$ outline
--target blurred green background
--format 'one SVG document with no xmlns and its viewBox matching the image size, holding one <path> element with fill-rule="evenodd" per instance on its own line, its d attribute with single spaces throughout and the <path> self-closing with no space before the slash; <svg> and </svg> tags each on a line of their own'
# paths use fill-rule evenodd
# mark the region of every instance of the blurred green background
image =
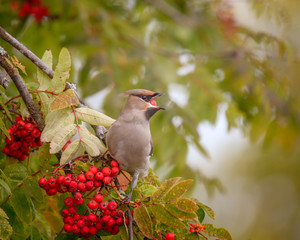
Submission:
<svg viewBox="0 0 300 240">
<path fill-rule="evenodd" d="M 150 119 L 154 145 L 153 168 L 160 177 L 180 176 L 197 179 L 194 195 L 216 211 L 215 225 L 225 227 L 230 231 L 234 239 L 281 239 L 300 239 L 300 150 L 299 146 L 300 130 L 300 83 L 298 78 L 300 69 L 299 59 L 300 43 L 299 38 L 300 2 L 296 0 L 247 1 L 205 0 L 150 0 L 146 1 L 132 0 L 125 1 L 119 0 L 46 0 L 16 1 L 0 0 L 0 12 L 1 26 L 40 57 L 46 49 L 50 49 L 56 57 L 62 47 L 68 47 L 72 56 L 72 81 L 77 84 L 78 93 L 90 106 L 116 118 L 125 102 L 118 94 L 131 88 L 144 88 L 167 93 L 157 101 L 168 109 Z M 0 39 L 0 45 L 12 55 L 16 55 L 27 68 L 28 75 L 34 77 L 35 66 Z M 22 7 L 25 2 L 43 7 L 28 14 Z M 8 91 L 13 97 L 16 91 L 11 83 Z"/>
</svg>

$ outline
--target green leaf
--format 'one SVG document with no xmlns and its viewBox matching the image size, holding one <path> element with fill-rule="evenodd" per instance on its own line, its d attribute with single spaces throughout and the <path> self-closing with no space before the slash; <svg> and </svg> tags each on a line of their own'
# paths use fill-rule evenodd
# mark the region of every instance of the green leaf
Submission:
<svg viewBox="0 0 300 240">
<path fill-rule="evenodd" d="M 71 57 L 69 51 L 65 48 L 63 48 L 60 53 L 57 66 L 56 66 L 53 78 L 51 82 L 51 86 L 54 91 L 54 93 L 62 93 L 65 88 L 65 84 L 70 75 L 71 63 Z"/>
<path fill-rule="evenodd" d="M 77 116 L 79 119 L 92 125 L 100 125 L 105 127 L 109 127 L 115 120 L 104 114 L 89 108 L 77 108 L 76 111 Z"/>
<path fill-rule="evenodd" d="M 193 184 L 193 180 L 191 179 L 187 180 L 185 180 L 178 183 L 169 190 L 166 194 L 164 198 L 164 199 L 166 202 L 170 202 L 174 201 L 184 194 L 191 186 Z"/>
<path fill-rule="evenodd" d="M 17 188 L 14 192 L 9 201 L 14 210 L 17 215 L 23 222 L 27 224 L 31 222 L 33 218 L 32 207 L 28 194 L 23 191 L 23 189 L 19 188 Z"/>
<path fill-rule="evenodd" d="M 30 239 L 33 240 L 37 240 L 41 239 L 40 231 L 34 226 L 31 226 L 31 230 Z"/>
<path fill-rule="evenodd" d="M 58 131 L 66 126 L 74 123 L 75 119 L 74 113 L 73 113 L 71 109 L 61 109 L 63 110 L 54 111 L 50 112 L 46 117 L 45 121 L 46 125 L 41 135 L 41 141 L 45 142 L 49 142 L 54 138 Z"/>
<path fill-rule="evenodd" d="M 45 166 L 50 160 L 51 159 L 51 155 L 49 151 L 50 151 L 50 144 L 48 143 L 44 143 L 42 147 L 41 146 L 39 153 L 38 151 L 38 156 L 39 162 L 41 166 Z"/>
<path fill-rule="evenodd" d="M 205 233 L 208 235 L 214 237 L 216 237 L 223 240 L 232 240 L 232 238 L 230 234 L 226 229 L 222 228 L 217 228 L 211 224 L 204 224 L 205 228 L 206 226 Z"/>
<path fill-rule="evenodd" d="M 49 109 L 49 105 L 52 97 L 50 97 L 45 93 L 41 92 L 39 93 L 38 94 L 39 98 L 40 98 L 42 110 L 43 115 L 46 116 L 47 116 Z"/>
<path fill-rule="evenodd" d="M 175 177 L 177 178 L 172 178 L 167 180 L 153 193 L 152 198 L 153 201 L 160 199 L 164 196 L 175 183 L 181 179 L 181 177 Z"/>
<path fill-rule="evenodd" d="M 176 201 L 176 205 L 180 210 L 185 212 L 192 213 L 196 211 L 197 211 L 198 207 L 196 203 L 193 201 L 189 199 L 185 198 L 181 198 Z"/>
<path fill-rule="evenodd" d="M 4 180 L 0 179 L 0 186 L 6 190 L 9 195 L 11 195 L 11 190 L 9 186 Z"/>
<path fill-rule="evenodd" d="M 8 183 L 12 189 L 14 186 L 19 185 L 27 176 L 28 175 L 27 170 L 25 166 L 17 163 L 18 164 L 12 164 L 7 166 L 4 171 L 5 176 L 9 179 L 10 182 Z"/>
<path fill-rule="evenodd" d="M 9 219 L 7 215 L 3 209 L 1 207 L 0 210 L 0 239 L 5 240 L 9 240 L 11 235 L 12 235 L 13 229 L 9 223 L 8 220 Z"/>
<path fill-rule="evenodd" d="M 80 144 L 80 140 L 78 138 L 68 145 L 68 146 L 63 152 L 60 161 L 60 165 L 64 165 L 65 164 L 69 161 L 73 159 L 76 153 L 77 153 L 81 146 Z"/>
<path fill-rule="evenodd" d="M 106 149 L 99 139 L 94 135 L 88 131 L 88 130 L 85 126 L 81 125 L 79 127 L 79 133 L 81 140 L 82 145 L 89 155 L 93 156 L 97 156 L 102 152 L 103 154 L 106 150 Z"/>
<path fill-rule="evenodd" d="M 139 188 L 139 189 L 143 195 L 148 196 L 152 196 L 153 194 L 157 189 L 156 187 L 150 184 L 142 184 Z"/>
<path fill-rule="evenodd" d="M 152 224 L 152 222 L 149 214 L 146 207 L 143 205 L 136 208 L 135 207 L 134 214 L 134 219 L 144 236 L 151 239 L 153 235 Z"/>
<path fill-rule="evenodd" d="M 79 100 L 76 94 L 72 89 L 69 89 L 65 91 L 56 96 L 50 105 L 50 110 L 53 111 L 63 109 L 72 106 L 80 104 Z"/>
<path fill-rule="evenodd" d="M 190 233 L 184 237 L 184 240 L 198 240 L 203 238 L 199 238 L 201 237 L 195 233 Z"/>
<path fill-rule="evenodd" d="M 5 114 L 10 118 L 8 119 L 12 119 L 13 121 L 13 119 L 10 112 L 7 107 L 4 103 L 5 99 L 4 101 L 4 97 L 1 96 L 1 93 L 0 95 L 0 104 L 3 109 L 5 112 Z"/>
<path fill-rule="evenodd" d="M 50 144 L 50 153 L 53 154 L 54 154 L 60 151 L 65 144 L 77 133 L 77 125 L 75 124 L 72 124 L 68 125 L 58 131 L 55 136 L 52 140 Z"/>
<path fill-rule="evenodd" d="M 205 204 L 199 202 L 198 200 L 197 203 L 198 207 L 203 209 L 207 214 L 208 216 L 214 220 L 215 218 L 215 214 L 213 210 L 214 209 L 212 209 L 206 205 L 203 205 Z"/>
<path fill-rule="evenodd" d="M 4 122 L 3 121 L 1 117 L 0 118 L 0 128 L 2 131 L 6 136 L 7 137 L 10 139 L 10 136 L 8 132 Z"/>
<path fill-rule="evenodd" d="M 48 75 L 43 72 L 40 68 L 37 68 L 37 79 L 39 83 L 39 90 L 47 90 L 49 88 L 51 79 L 50 79 Z M 52 69 L 52 54 L 51 50 L 46 50 L 41 60 L 51 69 Z"/>
<path fill-rule="evenodd" d="M 204 219 L 205 215 L 205 213 L 203 209 L 197 204 L 199 208 L 198 209 L 196 212 L 199 222 L 202 223 Z"/>
<path fill-rule="evenodd" d="M 181 222 L 178 218 L 169 213 L 166 209 L 162 204 L 157 204 L 153 205 L 150 205 L 150 209 L 154 216 L 161 222 L 171 227 L 180 228 L 185 228 L 185 224 Z"/>
<path fill-rule="evenodd" d="M 173 204 L 166 204 L 165 207 L 167 210 L 169 212 L 176 217 L 180 218 L 181 219 L 192 219 L 197 217 L 197 215 L 195 213 L 191 212 L 192 213 L 182 211 Z"/>
</svg>

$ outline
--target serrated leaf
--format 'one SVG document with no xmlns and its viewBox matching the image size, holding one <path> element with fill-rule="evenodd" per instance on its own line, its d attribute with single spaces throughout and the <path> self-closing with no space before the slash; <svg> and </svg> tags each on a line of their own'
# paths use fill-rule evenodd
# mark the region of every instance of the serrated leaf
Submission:
<svg viewBox="0 0 300 240">
<path fill-rule="evenodd" d="M 134 219 L 143 235 L 148 238 L 152 239 L 153 233 L 152 226 L 152 222 L 149 214 L 146 207 L 143 205 L 136 208 L 135 207 L 134 214 Z"/>
<path fill-rule="evenodd" d="M 77 108 L 76 111 L 77 116 L 79 119 L 92 125 L 100 125 L 105 127 L 109 127 L 115 120 L 104 114 L 89 108 Z"/>
<path fill-rule="evenodd" d="M 181 219 L 192 219 L 197 217 L 197 215 L 195 213 L 191 212 L 192 213 L 188 212 L 185 212 L 179 209 L 173 204 L 166 204 L 165 207 L 170 213 L 176 217 L 180 218 Z"/>
<path fill-rule="evenodd" d="M 13 231 L 13 229 L 9 223 L 8 220 L 9 219 L 7 215 L 3 209 L 1 207 L 0 210 L 0 239 L 7 240 L 9 240 L 11 235 Z"/>
<path fill-rule="evenodd" d="M 57 96 L 55 98 L 50 105 L 50 110 L 53 111 L 63 109 L 72 106 L 80 104 L 78 97 L 72 89 L 69 89 L 61 93 Z"/>
<path fill-rule="evenodd" d="M 164 199 L 166 202 L 170 202 L 174 201 L 184 194 L 191 186 L 192 185 L 194 181 L 191 179 L 187 179 L 189 180 L 185 180 L 178 183 L 169 190 L 166 194 L 164 198 Z"/>
<path fill-rule="evenodd" d="M 70 75 L 71 63 L 71 57 L 69 52 L 66 48 L 62 48 L 62 49 L 59 55 L 58 63 L 55 69 L 53 78 L 51 82 L 51 86 L 55 93 L 62 93 L 65 88 L 65 84 Z"/>
<path fill-rule="evenodd" d="M 18 185 L 26 178 L 28 174 L 27 170 L 25 166 L 20 164 L 11 164 L 6 167 L 3 172 L 8 180 L 9 181 L 8 183 L 11 188 L 14 188 L 14 186 Z"/>
<path fill-rule="evenodd" d="M 39 85 L 38 89 L 41 90 L 47 90 L 49 88 L 51 79 L 50 79 L 48 75 L 43 72 L 39 67 L 37 70 L 37 79 L 39 83 Z M 52 54 L 51 50 L 46 50 L 41 60 L 51 69 L 52 69 Z"/>
<path fill-rule="evenodd" d="M 97 156 L 101 153 L 100 152 L 104 153 L 106 150 L 106 149 L 99 139 L 94 135 L 88 131 L 88 130 L 85 126 L 81 125 L 79 127 L 79 132 L 83 146 L 91 156 Z M 98 150 L 95 149 L 95 152 L 94 150 L 94 146 L 91 145 L 95 145 Z M 88 148 L 90 148 L 90 149 L 88 152 Z M 93 153 L 94 155 L 90 154 Z M 90 146 L 88 145 L 91 144 Z"/>
<path fill-rule="evenodd" d="M 50 144 L 50 153 L 53 154 L 59 152 L 66 143 L 68 141 L 77 133 L 77 125 L 75 124 L 70 124 L 63 128 L 58 131 L 55 136 L 52 140 Z"/>
<path fill-rule="evenodd" d="M 189 199 L 185 198 L 181 198 L 176 201 L 176 205 L 180 210 L 185 212 L 192 213 L 196 211 L 197 211 L 198 207 L 196 203 L 193 201 Z"/>
<path fill-rule="evenodd" d="M 215 214 L 213 210 L 213 209 L 202 203 L 198 202 L 197 203 L 198 207 L 203 209 L 207 214 L 208 216 L 214 220 L 215 218 Z"/>
<path fill-rule="evenodd" d="M 78 151 L 81 146 L 80 144 L 80 140 L 78 138 L 68 145 L 68 146 L 63 152 L 60 161 L 60 165 L 66 164 L 68 162 L 72 159 L 73 159 L 75 155 Z"/>
<path fill-rule="evenodd" d="M 156 205 L 150 205 L 150 209 L 154 216 L 161 222 L 171 227 L 180 228 L 185 228 L 185 224 L 181 222 L 178 218 L 169 213 L 163 205 L 159 204 L 154 204 Z"/>
<path fill-rule="evenodd" d="M 0 128 L 2 131 L 6 136 L 7 137 L 10 139 L 10 136 L 8 132 L 4 122 L 3 121 L 1 117 L 0 118 Z"/>
<path fill-rule="evenodd" d="M 232 238 L 230 234 L 226 229 L 222 228 L 217 228 L 211 224 L 204 224 L 205 228 L 206 226 L 205 233 L 208 235 L 214 237 L 216 237 L 221 240 L 232 240 Z"/>
<path fill-rule="evenodd" d="M 47 116 L 49 109 L 49 105 L 51 100 L 51 96 L 50 98 L 46 93 L 40 92 L 39 94 L 38 92 L 39 99 L 40 97 L 42 112 L 44 116 Z"/>
<path fill-rule="evenodd" d="M 41 135 L 41 141 L 46 142 L 50 142 L 54 137 L 58 131 L 62 128 L 66 126 L 74 123 L 75 119 L 74 113 L 73 113 L 71 109 L 61 109 L 63 110 L 54 111 L 49 113 L 46 118 L 45 123 L 46 121 L 46 125 Z"/>
<path fill-rule="evenodd" d="M 169 190 L 173 185 L 181 179 L 181 177 L 178 177 L 174 178 L 168 179 L 153 193 L 152 198 L 153 202 L 154 201 L 158 199 L 161 199 Z"/>
<path fill-rule="evenodd" d="M 157 189 L 155 186 L 148 184 L 142 184 L 139 188 L 139 189 L 143 195 L 148 196 L 152 196 L 153 194 Z"/>
</svg>

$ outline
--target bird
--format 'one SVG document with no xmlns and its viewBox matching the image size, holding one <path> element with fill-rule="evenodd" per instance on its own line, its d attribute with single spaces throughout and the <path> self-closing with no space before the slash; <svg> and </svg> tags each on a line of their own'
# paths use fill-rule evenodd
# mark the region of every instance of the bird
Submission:
<svg viewBox="0 0 300 240">
<path fill-rule="evenodd" d="M 124 170 L 132 175 L 131 186 L 131 190 L 127 197 L 130 202 L 133 190 L 137 184 L 138 178 L 147 176 L 150 165 L 150 158 L 153 152 L 153 146 L 149 121 L 152 116 L 159 110 L 165 110 L 165 108 L 158 106 L 155 99 L 164 94 L 144 89 L 133 89 L 120 94 L 127 97 L 126 103 L 119 116 L 109 129 L 106 136 L 106 143 L 110 154 L 119 164 L 121 170 Z"/>
</svg>

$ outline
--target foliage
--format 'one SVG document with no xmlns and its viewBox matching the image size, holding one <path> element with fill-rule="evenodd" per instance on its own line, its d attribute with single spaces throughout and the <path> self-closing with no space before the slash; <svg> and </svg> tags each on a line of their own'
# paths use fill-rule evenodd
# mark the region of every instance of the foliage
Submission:
<svg viewBox="0 0 300 240">
<path fill-rule="evenodd" d="M 189 229 L 195 224 L 201 225 L 201 231 L 194 233 L 193 239 L 206 238 L 210 236 L 231 239 L 230 234 L 224 229 L 219 229 L 210 224 L 205 232 L 206 226 L 201 224 L 207 210 L 204 206 L 190 199 L 180 197 L 192 186 L 193 180 L 186 180 L 180 181 L 180 178 L 167 179 L 162 185 L 152 172 L 133 192 L 133 199 L 129 202 L 121 195 L 125 192 L 121 189 L 129 183 L 125 181 L 112 183 L 119 173 L 119 168 L 114 169 L 115 165 L 111 164 L 111 169 L 107 167 L 110 158 L 103 144 L 83 123 L 101 125 L 108 127 L 115 121 L 111 118 L 90 108 L 78 108 L 80 102 L 73 89 L 64 90 L 68 79 L 71 66 L 71 58 L 67 49 L 63 48 L 59 55 L 52 80 L 38 69 L 37 76 L 39 84 L 36 89 L 30 91 L 39 105 L 45 119 L 46 124 L 41 136 L 44 145 L 37 149 L 32 149 L 26 165 L 24 159 L 19 159 L 19 164 L 13 157 L 3 156 L 5 163 L 0 179 L 1 190 L 1 223 L 0 239 L 22 239 L 27 238 L 54 239 L 61 239 L 74 233 L 73 239 L 80 238 L 89 238 L 95 235 L 106 239 L 129 239 L 128 228 L 123 223 L 129 216 L 122 215 L 124 211 L 134 212 L 133 217 L 135 221 L 134 232 L 138 239 L 146 237 L 150 239 L 165 239 L 167 232 L 174 232 L 178 239 L 183 239 L 189 235 Z M 22 116 L 20 96 L 16 96 L 1 104 L 7 108 L 3 109 L 2 118 L 11 133 L 15 129 L 9 142 L 18 141 L 19 136 L 15 135 L 18 131 L 27 131 L 27 125 L 21 120 L 14 122 L 13 118 L 8 117 L 9 110 L 20 119 L 29 117 L 27 110 Z M 106 213 L 105 208 L 100 205 L 104 201 L 114 202 L 121 212 L 121 216 L 109 215 L 112 210 Z M 52 52 L 48 49 L 42 58 L 48 66 L 52 66 Z M 79 225 L 79 220 L 83 222 L 84 216 L 94 215 L 95 220 L 89 224 Z M 59 164 L 51 155 L 62 152 Z M 61 194 L 68 192 L 71 196 L 63 200 Z M 99 201 L 90 200 L 93 195 L 102 197 Z M 94 179 L 94 175 L 98 171 L 102 177 Z M 105 218 L 111 219 L 113 225 L 109 226 Z M 39 189 L 37 183 L 45 190 L 46 194 Z M 90 169 L 94 166 L 96 172 L 92 174 Z M 92 180 L 85 183 L 85 177 Z M 63 208 L 62 200 L 68 208 Z M 119 234 L 116 238 L 107 237 Z M 51 175 L 48 180 L 44 177 Z M 80 182 L 83 186 L 79 187 Z M 77 133 L 78 137 L 74 138 Z"/>
</svg>

